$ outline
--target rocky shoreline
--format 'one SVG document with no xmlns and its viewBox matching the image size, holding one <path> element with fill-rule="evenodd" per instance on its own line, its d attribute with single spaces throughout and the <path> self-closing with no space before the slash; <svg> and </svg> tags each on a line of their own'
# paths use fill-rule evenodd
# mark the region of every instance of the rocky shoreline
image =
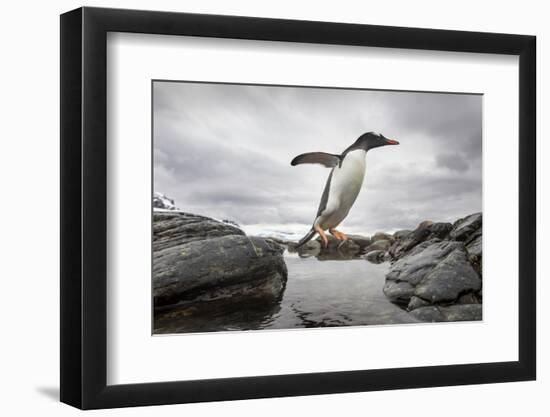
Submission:
<svg viewBox="0 0 550 417">
<path fill-rule="evenodd" d="M 391 266 L 386 278 L 384 293 L 391 301 L 402 305 L 417 318 L 423 321 L 439 321 L 482 320 L 482 213 L 476 213 L 458 220 L 454 224 L 425 222 L 411 232 L 396 240 L 388 250 Z"/>
<path fill-rule="evenodd" d="M 401 230 L 391 234 L 378 232 L 371 237 L 349 235 L 349 241 L 341 242 L 331 237 L 327 249 L 321 245 L 320 239 L 312 241 L 299 248 L 293 242 L 286 242 L 289 251 L 298 253 L 301 257 L 315 256 L 320 260 L 338 260 L 355 259 L 361 256 L 371 263 L 390 262 L 389 270 L 385 278 L 384 293 L 389 300 L 402 307 L 419 320 L 434 322 L 439 321 L 482 320 L 482 213 L 475 213 L 451 223 L 424 221 L 413 230 Z"/>
<path fill-rule="evenodd" d="M 413 230 L 401 230 L 394 233 L 377 233 L 372 236 L 349 235 L 349 241 L 341 242 L 331 237 L 325 249 L 319 240 L 314 240 L 299 248 L 292 242 L 246 235 L 236 224 L 173 210 L 159 210 L 153 214 L 153 293 L 155 313 L 177 309 L 184 316 L 213 303 L 218 306 L 239 308 L 259 304 L 267 308 L 278 303 L 282 298 L 288 277 L 288 273 L 283 254 L 285 249 L 302 257 L 316 257 L 319 261 L 361 259 L 374 263 L 389 262 L 383 290 L 388 300 L 401 307 L 417 320 L 428 322 L 471 320 L 482 320 L 482 214 L 476 213 L 451 223 L 422 222 Z"/>
</svg>

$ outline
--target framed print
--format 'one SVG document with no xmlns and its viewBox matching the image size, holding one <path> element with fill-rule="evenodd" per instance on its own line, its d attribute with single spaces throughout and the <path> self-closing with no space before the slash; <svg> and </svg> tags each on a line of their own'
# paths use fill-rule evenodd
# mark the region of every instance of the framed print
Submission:
<svg viewBox="0 0 550 417">
<path fill-rule="evenodd" d="M 535 38 L 530 36 L 226 16 L 89 8 L 82 8 L 61 15 L 61 401 L 85 409 L 531 380 L 536 376 L 535 257 Z"/>
</svg>

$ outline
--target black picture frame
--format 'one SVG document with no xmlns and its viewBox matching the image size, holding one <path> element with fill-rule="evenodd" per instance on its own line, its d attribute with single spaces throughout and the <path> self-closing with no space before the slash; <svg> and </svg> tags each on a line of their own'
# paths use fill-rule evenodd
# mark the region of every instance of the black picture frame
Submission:
<svg viewBox="0 0 550 417">
<path fill-rule="evenodd" d="M 61 307 L 61 401 L 82 409 L 104 408 L 352 392 L 532 380 L 536 378 L 536 182 L 536 40 L 533 36 L 272 19 L 244 17 L 96 8 L 83 7 L 61 15 Z M 108 32 L 121 32 L 329 44 L 515 55 L 519 56 L 519 319 L 519 361 L 505 362 L 265 376 L 118 385 L 107 385 L 107 287 L 106 283 L 107 205 L 107 180 L 106 41 Z"/>
</svg>

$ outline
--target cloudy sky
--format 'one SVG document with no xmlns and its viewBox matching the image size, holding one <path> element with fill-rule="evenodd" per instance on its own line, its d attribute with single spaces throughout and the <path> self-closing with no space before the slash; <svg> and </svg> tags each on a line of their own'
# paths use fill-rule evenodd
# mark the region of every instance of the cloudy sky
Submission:
<svg viewBox="0 0 550 417">
<path fill-rule="evenodd" d="M 340 153 L 363 133 L 374 130 L 400 142 L 399 146 L 381 147 L 368 152 L 366 177 L 357 201 L 339 229 L 343 231 L 369 233 L 415 227 L 422 220 L 450 221 L 482 209 L 482 96 L 477 95 L 258 86 L 172 82 L 154 82 L 153 93 L 154 139 L 154 189 L 173 199 L 181 210 L 218 218 L 231 219 L 243 225 L 265 225 L 307 231 L 314 219 L 329 170 L 319 165 L 289 166 L 292 158 L 301 153 L 315 151 Z"/>
</svg>

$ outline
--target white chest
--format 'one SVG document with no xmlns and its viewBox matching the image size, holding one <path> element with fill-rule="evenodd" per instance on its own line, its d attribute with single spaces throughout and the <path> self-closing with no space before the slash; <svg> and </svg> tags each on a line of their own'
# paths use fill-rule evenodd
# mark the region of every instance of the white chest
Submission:
<svg viewBox="0 0 550 417">
<path fill-rule="evenodd" d="M 328 205 L 334 210 L 342 210 L 346 213 L 356 200 L 364 180 L 366 165 L 366 152 L 362 150 L 356 150 L 347 154 L 342 163 L 341 167 L 335 167 L 332 176 Z"/>
<path fill-rule="evenodd" d="M 332 179 L 332 183 L 334 186 L 334 190 L 341 195 L 344 194 L 356 192 L 361 188 L 364 178 L 366 166 L 366 152 L 362 150 L 355 150 L 346 155 L 340 167 L 337 166 L 334 170 Z"/>
</svg>

